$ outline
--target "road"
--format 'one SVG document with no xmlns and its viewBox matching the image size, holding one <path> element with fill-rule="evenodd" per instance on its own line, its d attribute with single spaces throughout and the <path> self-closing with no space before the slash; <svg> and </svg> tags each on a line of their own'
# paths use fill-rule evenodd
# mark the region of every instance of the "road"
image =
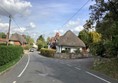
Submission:
<svg viewBox="0 0 118 83">
<path fill-rule="evenodd" d="M 118 81 L 110 78 L 109 77 L 96 72 L 94 72 L 88 69 L 88 68 L 92 63 L 93 59 L 91 58 L 84 59 L 68 60 L 64 60 L 49 58 L 44 57 L 39 55 L 38 52 L 33 52 L 28 55 L 26 57 L 26 55 L 21 59 L 19 63 L 15 65 L 12 69 L 1 75 L 0 76 L 0 83 L 118 83 Z"/>
</svg>

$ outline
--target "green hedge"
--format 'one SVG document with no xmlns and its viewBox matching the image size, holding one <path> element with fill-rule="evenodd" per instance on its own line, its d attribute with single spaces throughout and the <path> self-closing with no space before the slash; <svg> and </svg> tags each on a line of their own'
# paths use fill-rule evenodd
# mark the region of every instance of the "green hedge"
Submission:
<svg viewBox="0 0 118 83">
<path fill-rule="evenodd" d="M 54 55 L 56 52 L 56 50 L 52 49 L 42 48 L 40 51 L 42 55 L 46 56 L 47 57 L 54 57 Z"/>
<path fill-rule="evenodd" d="M 4 65 L 16 59 L 17 59 L 22 56 L 23 52 L 23 48 L 19 46 L 0 46 L 0 66 Z"/>
</svg>

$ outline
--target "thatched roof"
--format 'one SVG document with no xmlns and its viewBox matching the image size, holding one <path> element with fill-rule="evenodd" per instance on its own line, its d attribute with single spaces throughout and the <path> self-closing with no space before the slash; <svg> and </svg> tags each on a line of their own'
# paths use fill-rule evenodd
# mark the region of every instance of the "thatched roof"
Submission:
<svg viewBox="0 0 118 83">
<path fill-rule="evenodd" d="M 27 43 L 26 40 L 22 35 L 16 33 L 14 34 L 10 37 L 10 41 L 18 41 L 22 44 Z"/>
<path fill-rule="evenodd" d="M 71 31 L 70 30 L 68 31 L 62 36 L 60 38 L 58 42 L 58 45 L 61 46 L 66 46 L 79 47 L 85 47 L 85 45 L 83 41 L 79 38 Z"/>
</svg>

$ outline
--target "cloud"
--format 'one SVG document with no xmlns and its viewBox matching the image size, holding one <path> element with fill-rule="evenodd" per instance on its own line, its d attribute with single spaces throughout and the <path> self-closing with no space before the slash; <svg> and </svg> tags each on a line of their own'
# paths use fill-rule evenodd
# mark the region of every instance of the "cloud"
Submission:
<svg viewBox="0 0 118 83">
<path fill-rule="evenodd" d="M 31 28 L 35 28 L 37 26 L 32 22 L 30 22 L 29 27 Z"/>
<path fill-rule="evenodd" d="M 12 33 L 17 33 L 15 32 L 19 33 L 23 33 L 27 30 L 26 29 L 25 27 L 17 28 L 19 27 L 13 27 L 11 30 Z"/>
<path fill-rule="evenodd" d="M 63 33 L 65 31 L 62 29 L 58 30 L 54 30 L 53 32 L 55 33 L 60 32 L 58 33 Z"/>
<path fill-rule="evenodd" d="M 47 18 L 57 17 L 58 15 L 58 18 L 60 14 L 60 17 L 64 15 L 62 14 L 70 14 L 76 11 L 74 6 L 71 6 L 71 4 L 65 3 L 57 3 L 58 1 L 56 3 L 52 2 L 47 3 L 49 4 L 45 3 L 39 3 L 36 5 L 34 5 L 32 9 L 34 10 L 32 10 L 33 12 L 31 13 L 35 15 L 31 18 L 33 19 L 34 18 L 39 18 L 44 20 L 45 18 L 47 21 Z M 56 19 L 57 18 L 54 18 L 50 20 Z"/>
<path fill-rule="evenodd" d="M 82 26 L 78 26 L 74 28 L 74 32 L 75 31 L 79 32 L 83 30 L 85 28 Z"/>
<path fill-rule="evenodd" d="M 36 25 L 32 22 L 30 22 L 29 25 L 25 26 L 26 30 L 27 31 L 31 31 L 36 29 L 33 28 L 36 28 Z"/>
<path fill-rule="evenodd" d="M 78 18 L 77 20 L 71 21 L 70 21 L 66 24 L 64 28 L 66 28 L 68 31 L 69 29 L 76 32 L 79 32 L 84 29 L 83 25 L 80 25 L 80 20 Z"/>
<path fill-rule="evenodd" d="M 3 32 L 7 31 L 9 26 L 9 24 L 7 23 L 0 23 L 0 31 Z"/>
<path fill-rule="evenodd" d="M 13 15 L 11 16 L 22 15 L 20 16 L 25 15 L 29 14 L 30 11 L 29 8 L 32 7 L 31 3 L 27 1 L 23 0 L 0 0 L 0 15 L 5 16 Z"/>
<path fill-rule="evenodd" d="M 72 21 L 72 20 L 67 23 L 63 28 L 64 29 L 57 29 L 53 30 L 53 33 L 51 31 L 50 35 L 52 35 L 53 34 L 53 35 L 57 32 L 59 32 L 62 36 L 66 31 L 70 30 L 76 34 L 77 36 L 78 34 L 78 33 L 84 29 L 83 25 L 80 25 L 80 20 L 79 19 Z"/>
</svg>

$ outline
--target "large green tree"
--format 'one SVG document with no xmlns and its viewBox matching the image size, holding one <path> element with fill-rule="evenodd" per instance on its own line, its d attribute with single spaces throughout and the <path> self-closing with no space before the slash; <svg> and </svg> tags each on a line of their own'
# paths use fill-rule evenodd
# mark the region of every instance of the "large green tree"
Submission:
<svg viewBox="0 0 118 83">
<path fill-rule="evenodd" d="M 27 42 L 29 45 L 33 45 L 34 41 L 34 39 L 27 35 L 26 37 L 25 35 L 25 38 Z"/>
<path fill-rule="evenodd" d="M 6 34 L 4 32 L 0 32 L 0 38 L 6 38 Z"/>
<path fill-rule="evenodd" d="M 39 50 L 44 47 L 47 47 L 47 44 L 44 37 L 42 36 L 44 35 L 40 35 L 37 40 L 38 50 Z"/>
<path fill-rule="evenodd" d="M 87 45 L 91 45 L 89 44 L 93 41 L 92 40 L 90 36 L 88 31 L 84 30 L 83 30 L 81 32 L 80 30 L 78 37 Z"/>
<path fill-rule="evenodd" d="M 97 52 L 102 52 L 104 54 L 115 56 L 117 56 L 118 54 L 117 50 L 118 46 L 118 40 L 117 42 L 118 34 L 118 0 L 107 0 L 109 1 L 103 0 L 94 0 L 96 3 L 94 5 L 90 6 L 91 14 L 90 18 L 91 22 L 96 23 L 96 27 L 95 27 L 97 32 L 101 33 L 102 37 L 102 42 L 99 44 L 97 45 L 99 46 L 95 45 L 96 46 L 99 48 L 96 50 L 100 50 L 99 49 L 100 44 L 102 44 L 105 50 L 104 49 L 104 53 L 103 50 Z"/>
</svg>

